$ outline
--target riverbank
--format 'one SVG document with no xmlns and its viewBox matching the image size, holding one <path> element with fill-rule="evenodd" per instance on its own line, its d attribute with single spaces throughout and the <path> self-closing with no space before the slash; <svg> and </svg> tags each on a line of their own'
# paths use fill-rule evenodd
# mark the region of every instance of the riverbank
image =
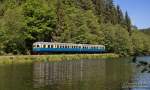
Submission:
<svg viewBox="0 0 150 90">
<path fill-rule="evenodd" d="M 41 61 L 55 61 L 70 60 L 74 60 L 89 59 L 103 59 L 114 58 L 118 58 L 119 56 L 119 55 L 111 53 L 106 53 L 108 54 L 63 54 L 57 55 L 59 54 L 53 55 L 23 55 L 7 56 L 0 56 L 0 63 L 21 63 L 26 62 L 24 63 L 28 62 Z"/>
</svg>

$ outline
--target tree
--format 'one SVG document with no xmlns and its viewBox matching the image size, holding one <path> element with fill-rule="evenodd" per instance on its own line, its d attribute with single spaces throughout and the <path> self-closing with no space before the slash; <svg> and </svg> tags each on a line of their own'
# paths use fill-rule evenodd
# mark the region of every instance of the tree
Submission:
<svg viewBox="0 0 150 90">
<path fill-rule="evenodd" d="M 60 38 L 61 38 L 62 41 L 60 42 L 65 42 L 82 43 L 90 43 L 94 42 L 95 43 L 98 37 L 99 33 L 99 31 L 98 18 L 94 15 L 92 10 L 82 10 L 74 4 L 70 5 L 71 4 L 65 4 L 64 8 L 65 6 L 66 8 L 64 9 L 65 17 L 64 19 L 65 23 L 65 30 L 62 34 Z"/>
<path fill-rule="evenodd" d="M 149 36 L 148 36 L 141 32 L 137 30 L 133 30 L 135 31 L 132 31 L 132 35 L 131 36 L 134 50 L 134 52 L 137 56 L 139 54 L 150 53 L 150 46 L 149 42 L 150 42 Z"/>
<path fill-rule="evenodd" d="M 95 8 L 95 13 L 98 17 L 99 19 L 99 23 L 104 23 L 105 17 L 106 7 L 105 0 L 92 0 Z"/>
<path fill-rule="evenodd" d="M 92 1 L 90 0 L 77 0 L 77 4 L 78 2 L 77 6 L 78 5 L 84 10 L 94 10 L 94 6 Z"/>
<path fill-rule="evenodd" d="M 130 37 L 131 35 L 131 23 L 130 16 L 129 18 L 127 11 L 125 14 L 125 23 L 127 28 L 127 32 L 128 30 Z"/>
<path fill-rule="evenodd" d="M 23 33 L 23 28 L 24 24 L 22 18 L 23 20 L 23 16 L 21 14 L 21 9 L 17 8 L 13 9 L 8 9 L 5 13 L 3 19 L 1 19 L 2 21 L 0 31 L 2 36 L 0 37 L 1 39 L 1 43 L 3 44 L 1 48 L 5 51 L 3 52 L 17 54 L 25 51 L 24 42 L 24 38 L 25 38 L 23 34 L 24 32 Z"/>
<path fill-rule="evenodd" d="M 25 18 L 25 19 L 24 23 L 25 21 L 26 43 L 28 45 L 26 45 L 31 51 L 32 45 L 32 43 L 36 41 L 52 41 L 53 39 L 53 32 L 55 32 L 56 26 L 56 16 L 55 9 L 52 7 L 50 7 L 45 3 L 41 0 L 27 0 L 25 4 L 23 6 L 23 14 Z"/>
<path fill-rule="evenodd" d="M 103 28 L 103 34 L 105 38 L 104 39 L 104 45 L 105 45 L 107 50 L 110 52 L 114 52 L 124 56 L 129 55 L 132 53 L 132 44 L 127 31 L 119 25 L 114 26 L 109 24 L 102 27 L 106 27 L 107 28 Z"/>
<path fill-rule="evenodd" d="M 124 16 L 122 12 L 122 11 L 118 5 L 117 6 L 117 23 L 121 25 L 122 26 L 124 26 Z"/>
<path fill-rule="evenodd" d="M 62 0 L 57 0 L 56 8 L 57 22 L 56 21 L 57 25 L 56 23 L 56 29 L 54 33 L 54 41 L 60 42 L 60 41 L 61 37 L 60 39 L 61 33 L 65 32 L 64 31 L 64 24 L 65 26 L 64 19 L 64 6 L 62 2 Z"/>
</svg>

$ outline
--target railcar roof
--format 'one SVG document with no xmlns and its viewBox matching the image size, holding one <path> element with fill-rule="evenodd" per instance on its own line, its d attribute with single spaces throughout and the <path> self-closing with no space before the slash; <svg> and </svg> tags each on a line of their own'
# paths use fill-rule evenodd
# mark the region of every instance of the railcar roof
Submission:
<svg viewBox="0 0 150 90">
<path fill-rule="evenodd" d="M 78 45 L 87 45 L 100 46 L 105 46 L 103 45 L 99 45 L 87 44 L 80 44 L 68 43 L 64 43 L 52 42 L 36 42 L 32 44 L 65 44 Z"/>
</svg>

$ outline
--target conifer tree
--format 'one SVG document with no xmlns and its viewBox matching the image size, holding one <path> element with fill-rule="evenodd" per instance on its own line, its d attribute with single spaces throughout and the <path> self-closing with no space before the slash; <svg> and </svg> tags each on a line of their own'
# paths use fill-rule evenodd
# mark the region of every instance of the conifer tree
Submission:
<svg viewBox="0 0 150 90">
<path fill-rule="evenodd" d="M 129 18 L 127 11 L 125 14 L 125 22 L 127 29 L 127 30 L 129 33 L 130 36 L 131 34 L 131 23 L 130 16 Z"/>
<path fill-rule="evenodd" d="M 93 2 L 90 0 L 78 0 L 78 3 L 82 9 L 87 10 L 94 10 Z"/>
<path fill-rule="evenodd" d="M 118 19 L 117 17 L 118 23 L 118 24 L 122 24 L 124 20 L 124 17 L 122 12 L 118 4 L 117 6 L 117 15 Z"/>
<path fill-rule="evenodd" d="M 56 10 L 57 20 L 56 29 L 54 33 L 53 32 L 54 37 L 54 41 L 58 41 L 59 43 L 60 39 L 59 37 L 61 36 L 61 32 L 62 34 L 64 30 L 64 9 L 63 5 L 62 0 L 57 0 L 56 5 Z"/>
<path fill-rule="evenodd" d="M 103 0 L 92 0 L 95 8 L 95 14 L 97 15 L 99 19 L 99 23 L 104 23 L 105 14 L 106 8 L 105 1 Z"/>
</svg>

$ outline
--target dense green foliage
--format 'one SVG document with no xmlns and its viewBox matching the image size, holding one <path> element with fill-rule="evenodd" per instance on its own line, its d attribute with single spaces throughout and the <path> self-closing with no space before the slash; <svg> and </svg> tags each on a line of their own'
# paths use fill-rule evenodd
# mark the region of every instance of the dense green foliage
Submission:
<svg viewBox="0 0 150 90">
<path fill-rule="evenodd" d="M 133 30 L 131 21 L 129 17 L 127 11 L 124 15 L 119 6 L 115 6 L 113 3 L 113 0 L 0 0 L 0 54 L 30 54 L 32 49 L 32 43 L 37 41 L 60 42 L 84 43 L 89 44 L 102 44 L 106 45 L 107 51 L 117 53 L 121 55 L 146 54 L 150 52 L 150 37 L 141 32 L 137 30 Z"/>
<path fill-rule="evenodd" d="M 150 35 L 150 28 L 146 28 L 148 29 L 141 29 L 141 31 L 148 35 Z"/>
</svg>

